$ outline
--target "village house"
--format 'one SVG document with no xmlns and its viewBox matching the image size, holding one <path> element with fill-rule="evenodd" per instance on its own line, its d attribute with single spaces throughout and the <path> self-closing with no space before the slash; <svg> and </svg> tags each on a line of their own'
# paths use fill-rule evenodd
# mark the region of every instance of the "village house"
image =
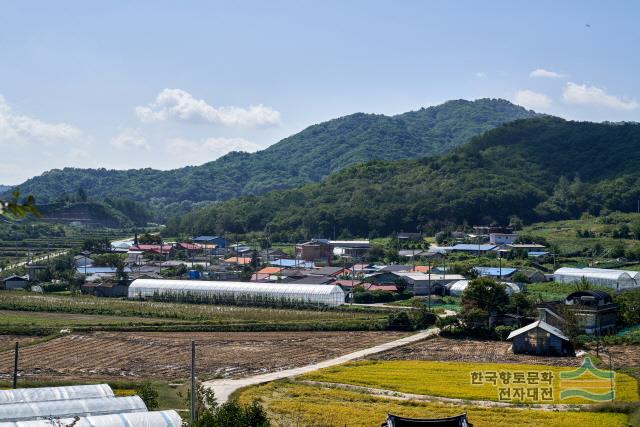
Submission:
<svg viewBox="0 0 640 427">
<path fill-rule="evenodd" d="M 333 255 L 335 255 L 341 258 L 346 258 L 355 259 L 363 257 L 367 252 L 370 248 L 370 240 L 331 240 L 329 243 L 331 247 Z"/>
<path fill-rule="evenodd" d="M 306 261 L 318 261 L 331 263 L 332 255 L 332 249 L 328 240 L 324 239 L 313 239 L 307 242 L 295 245 L 296 256 L 298 259 Z"/>
</svg>

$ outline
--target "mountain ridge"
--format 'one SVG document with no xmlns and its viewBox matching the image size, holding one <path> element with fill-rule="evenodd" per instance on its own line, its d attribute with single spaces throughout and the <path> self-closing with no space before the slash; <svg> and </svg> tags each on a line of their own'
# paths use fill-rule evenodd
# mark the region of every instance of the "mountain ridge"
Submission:
<svg viewBox="0 0 640 427">
<path fill-rule="evenodd" d="M 608 210 L 635 211 L 640 194 L 640 174 L 636 166 L 640 158 L 640 124 L 608 124 L 567 121 L 556 117 L 544 116 L 510 122 L 473 138 L 470 142 L 439 156 L 391 161 L 380 160 L 351 166 L 333 174 L 321 182 L 258 196 L 247 196 L 198 210 L 169 222 L 167 231 L 175 233 L 216 233 L 229 232 L 239 234 L 269 230 L 275 240 L 302 239 L 312 236 L 332 236 L 335 229 L 341 236 L 387 236 L 397 231 L 436 230 L 447 224 L 507 222 L 512 215 L 527 221 L 576 218 L 584 212 L 598 214 Z"/>
<path fill-rule="evenodd" d="M 250 194 L 263 194 L 269 191 L 293 187 L 319 181 L 334 172 L 350 165 L 378 159 L 398 159 L 437 155 L 466 142 L 471 137 L 509 121 L 537 116 L 537 113 L 503 100 L 486 98 L 473 101 L 454 100 L 438 105 L 392 116 L 376 114 L 356 113 L 313 125 L 256 153 L 231 152 L 213 161 L 197 166 L 190 166 L 164 171 L 149 168 L 122 170 L 68 168 L 50 170 L 19 185 L 23 194 L 33 194 L 40 203 L 51 203 L 82 188 L 92 198 L 118 197 L 147 203 L 153 208 L 170 206 L 176 209 L 190 209 L 193 204 L 224 201 L 239 196 Z"/>
</svg>

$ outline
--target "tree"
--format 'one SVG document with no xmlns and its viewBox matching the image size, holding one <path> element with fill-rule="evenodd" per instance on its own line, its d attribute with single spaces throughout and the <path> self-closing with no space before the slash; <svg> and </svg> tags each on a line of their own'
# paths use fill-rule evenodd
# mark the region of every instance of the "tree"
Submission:
<svg viewBox="0 0 640 427">
<path fill-rule="evenodd" d="M 157 409 L 159 406 L 158 400 L 159 394 L 157 390 L 153 386 L 150 382 L 147 381 L 143 384 L 136 390 L 136 394 L 143 400 L 148 410 L 152 410 Z"/>
<path fill-rule="evenodd" d="M 6 216 L 7 214 L 11 214 L 17 217 L 22 217 L 30 213 L 36 216 L 41 216 L 35 205 L 35 200 L 33 196 L 29 196 L 22 200 L 20 200 L 20 193 L 18 188 L 11 193 L 11 198 L 7 200 L 0 199 L 0 216 Z"/>
<path fill-rule="evenodd" d="M 83 187 L 79 187 L 77 191 L 78 200 L 84 202 L 88 201 L 87 200 L 87 194 L 84 188 Z"/>
<path fill-rule="evenodd" d="M 504 285 L 498 283 L 492 279 L 484 277 L 480 277 L 470 281 L 461 298 L 462 307 L 467 309 L 476 308 L 489 312 L 503 312 L 509 302 L 509 298 Z"/>
<path fill-rule="evenodd" d="M 263 408 L 257 401 L 253 401 L 248 405 L 242 405 L 236 400 L 230 400 L 221 405 L 217 402 L 214 394 L 212 390 L 205 387 L 201 384 L 197 384 L 196 389 L 196 420 L 193 420 L 188 424 L 194 427 L 269 427 L 270 423 Z M 190 393 L 186 400 L 190 404 Z"/>
</svg>

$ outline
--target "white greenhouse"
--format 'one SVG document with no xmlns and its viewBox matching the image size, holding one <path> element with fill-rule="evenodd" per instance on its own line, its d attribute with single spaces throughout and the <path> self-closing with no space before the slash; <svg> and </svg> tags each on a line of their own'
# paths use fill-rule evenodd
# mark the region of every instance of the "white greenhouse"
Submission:
<svg viewBox="0 0 640 427">
<path fill-rule="evenodd" d="M 96 385 L 82 385 L 55 387 L 27 388 L 4 390 L 0 390 L 0 405 L 19 403 L 46 401 L 65 400 L 114 397 L 114 394 L 110 386 L 106 384 L 100 384 Z"/>
<path fill-rule="evenodd" d="M 465 291 L 469 284 L 471 280 L 460 280 L 451 283 L 447 286 L 450 295 L 455 296 L 459 296 Z M 505 286 L 506 294 L 510 295 L 521 292 L 520 288 L 517 284 L 509 282 L 499 282 Z"/>
<path fill-rule="evenodd" d="M 449 294 L 453 296 L 458 296 L 462 294 L 467 287 L 470 281 L 471 280 L 458 280 L 447 285 L 448 291 L 449 289 Z"/>
<path fill-rule="evenodd" d="M 609 272 L 626 273 L 630 275 L 636 282 L 636 287 L 640 282 L 640 271 L 628 270 L 609 269 L 591 268 L 584 268 L 581 270 L 584 270 L 596 272 Z"/>
<path fill-rule="evenodd" d="M 58 419 L 56 418 L 36 420 L 11 422 L 0 422 L 0 427 L 55 427 L 72 425 L 75 427 L 182 427 L 182 422 L 181 418 L 176 411 L 170 410 L 165 411 L 123 413 L 97 416 L 81 417 L 75 422 L 73 418 Z"/>
<path fill-rule="evenodd" d="M 189 301 L 190 300 L 214 303 L 236 303 L 262 305 L 268 305 L 273 303 L 321 305 L 333 307 L 345 304 L 345 294 L 341 287 L 336 285 L 324 285 L 246 282 L 217 281 L 176 280 L 137 279 L 132 282 L 129 288 L 128 295 L 129 299 L 172 299 Z"/>
<path fill-rule="evenodd" d="M 29 420 L 53 417 L 64 418 L 72 417 L 77 415 L 86 416 L 102 415 L 135 412 L 147 412 L 146 406 L 139 396 L 129 396 L 127 397 L 118 397 L 62 400 L 29 402 L 23 403 L 16 403 L 0 405 L 0 422 Z"/>
<path fill-rule="evenodd" d="M 634 288 L 638 286 L 636 280 L 627 272 L 623 270 L 589 269 L 584 269 L 563 267 L 554 272 L 554 281 L 561 283 L 573 283 L 580 282 L 583 278 L 590 283 L 597 285 L 608 287 L 612 289 L 619 290 Z"/>
</svg>

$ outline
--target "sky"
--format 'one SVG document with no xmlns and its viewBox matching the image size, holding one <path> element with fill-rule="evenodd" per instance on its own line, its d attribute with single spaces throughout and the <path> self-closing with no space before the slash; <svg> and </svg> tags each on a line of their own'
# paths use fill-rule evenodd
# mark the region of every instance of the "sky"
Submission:
<svg viewBox="0 0 640 427">
<path fill-rule="evenodd" d="M 258 151 L 312 124 L 357 112 L 392 115 L 456 99 L 503 98 L 534 110 L 574 120 L 607 121 L 640 121 L 640 54 L 639 2 L 628 1 L 609 2 L 589 1 L 357 1 L 157 1 L 38 1 L 0 2 L 0 184 L 14 185 L 50 169 L 67 167 L 144 168 L 168 169 L 205 163 L 233 150 Z"/>
</svg>

